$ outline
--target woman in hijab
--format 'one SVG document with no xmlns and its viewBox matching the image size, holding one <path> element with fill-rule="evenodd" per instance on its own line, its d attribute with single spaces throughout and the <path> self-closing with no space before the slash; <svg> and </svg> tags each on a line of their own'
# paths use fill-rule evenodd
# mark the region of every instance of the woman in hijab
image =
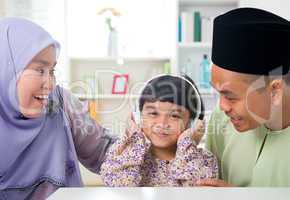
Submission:
<svg viewBox="0 0 290 200">
<path fill-rule="evenodd" d="M 0 129 L 0 199 L 38 199 L 44 199 L 59 187 L 76 187 L 83 186 L 78 165 L 78 160 L 91 171 L 98 173 L 108 147 L 114 142 L 114 138 L 103 128 L 90 118 L 83 108 L 81 103 L 67 91 L 60 87 L 55 85 L 54 69 L 60 45 L 44 29 L 29 21 L 18 18 L 7 18 L 0 21 Z"/>
</svg>

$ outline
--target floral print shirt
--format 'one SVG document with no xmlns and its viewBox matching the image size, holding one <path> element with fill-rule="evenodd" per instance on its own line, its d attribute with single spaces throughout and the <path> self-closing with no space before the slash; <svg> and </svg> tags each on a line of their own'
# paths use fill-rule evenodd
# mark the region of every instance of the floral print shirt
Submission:
<svg viewBox="0 0 290 200">
<path fill-rule="evenodd" d="M 136 132 L 129 136 L 125 136 L 116 142 L 107 153 L 105 161 L 101 167 L 101 175 L 105 185 L 114 187 L 127 186 L 194 186 L 197 180 L 208 178 L 218 178 L 218 168 L 217 161 L 213 154 L 200 148 L 197 148 L 190 135 L 184 135 L 178 139 L 175 158 L 169 161 L 156 158 L 150 153 L 150 143 L 141 132 Z"/>
</svg>

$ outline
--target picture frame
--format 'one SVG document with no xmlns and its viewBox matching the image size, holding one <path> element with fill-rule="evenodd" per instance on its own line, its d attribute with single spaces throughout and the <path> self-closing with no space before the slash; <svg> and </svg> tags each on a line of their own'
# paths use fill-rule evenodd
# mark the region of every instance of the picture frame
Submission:
<svg viewBox="0 0 290 200">
<path fill-rule="evenodd" d="M 115 74 L 113 77 L 113 81 L 112 94 L 125 94 L 127 93 L 128 85 L 129 75 L 127 74 Z"/>
</svg>

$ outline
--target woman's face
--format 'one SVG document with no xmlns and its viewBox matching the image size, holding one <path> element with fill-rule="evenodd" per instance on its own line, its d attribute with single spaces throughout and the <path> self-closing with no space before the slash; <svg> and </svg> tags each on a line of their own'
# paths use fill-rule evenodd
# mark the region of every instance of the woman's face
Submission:
<svg viewBox="0 0 290 200">
<path fill-rule="evenodd" d="M 44 49 L 33 58 L 28 65 L 24 70 L 20 76 L 17 82 L 17 92 L 19 103 L 20 111 L 25 117 L 30 118 L 34 118 L 38 117 L 43 113 L 44 109 L 48 103 L 48 95 L 53 89 L 55 85 L 55 81 L 54 70 L 56 63 L 56 54 L 55 47 L 52 45 Z"/>
<path fill-rule="evenodd" d="M 185 107 L 175 104 L 168 102 L 163 102 L 157 101 L 155 102 L 147 102 L 143 105 L 142 116 L 142 124 L 141 126 L 143 131 L 146 136 L 151 142 L 154 147 L 162 149 L 175 148 L 179 136 L 186 128 L 189 122 L 190 117 L 190 113 Z"/>
</svg>

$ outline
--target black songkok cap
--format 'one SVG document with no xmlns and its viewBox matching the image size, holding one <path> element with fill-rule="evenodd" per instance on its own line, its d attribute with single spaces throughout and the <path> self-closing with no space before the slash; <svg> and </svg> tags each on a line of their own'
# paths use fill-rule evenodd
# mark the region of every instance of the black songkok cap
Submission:
<svg viewBox="0 0 290 200">
<path fill-rule="evenodd" d="M 213 37 L 212 54 L 212 62 L 222 68 L 232 71 L 249 74 L 260 75 L 279 75 L 288 73 L 290 61 L 290 23 L 289 21 L 274 14 L 263 10 L 252 8 L 239 8 L 228 12 L 215 18 L 214 23 Z"/>
</svg>

